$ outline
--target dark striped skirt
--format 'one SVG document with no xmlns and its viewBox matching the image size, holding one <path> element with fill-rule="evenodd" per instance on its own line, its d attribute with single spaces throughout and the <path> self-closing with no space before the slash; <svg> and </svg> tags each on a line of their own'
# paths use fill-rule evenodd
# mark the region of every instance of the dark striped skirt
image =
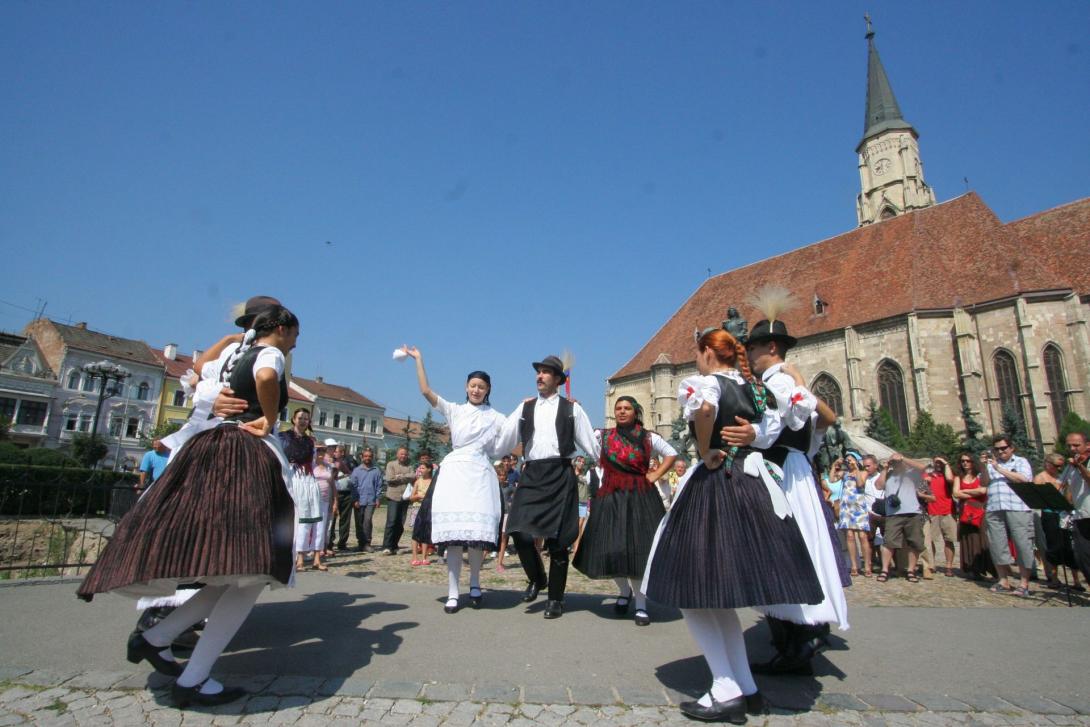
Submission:
<svg viewBox="0 0 1090 727">
<path fill-rule="evenodd" d="M 78 590 L 78 595 L 88 601 L 97 593 L 117 591 L 131 595 L 171 594 L 177 585 L 193 583 L 242 583 L 263 582 L 288 584 L 293 566 L 294 507 L 279 459 L 263 441 L 231 423 L 194 435 L 159 479 L 118 524 L 114 534 Z"/>
<path fill-rule="evenodd" d="M 781 604 L 819 604 L 825 598 L 801 533 L 793 517 L 777 518 L 764 482 L 744 473 L 741 456 L 728 468 L 724 466 L 712 471 L 699 464 L 671 507 L 653 553 L 646 585 L 648 599 L 681 608 L 736 608 Z"/>
<path fill-rule="evenodd" d="M 656 488 L 649 483 L 647 488 L 628 490 L 616 490 L 591 500 L 589 515 L 577 553 L 571 564 L 589 578 L 623 577 L 640 579 L 643 575 L 656 530 L 665 512 L 661 497 Z"/>
</svg>

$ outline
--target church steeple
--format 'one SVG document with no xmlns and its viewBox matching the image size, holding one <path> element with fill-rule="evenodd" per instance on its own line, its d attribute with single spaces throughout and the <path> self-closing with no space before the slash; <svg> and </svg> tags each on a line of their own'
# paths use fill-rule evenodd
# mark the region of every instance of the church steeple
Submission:
<svg viewBox="0 0 1090 727">
<path fill-rule="evenodd" d="M 867 25 L 868 63 L 865 121 L 863 137 L 856 149 L 858 155 L 862 191 L 857 200 L 857 218 L 860 226 L 932 205 L 935 201 L 934 193 L 924 181 L 917 140 L 918 132 L 903 118 L 874 41 L 874 32 L 869 15 L 864 15 Z"/>
</svg>

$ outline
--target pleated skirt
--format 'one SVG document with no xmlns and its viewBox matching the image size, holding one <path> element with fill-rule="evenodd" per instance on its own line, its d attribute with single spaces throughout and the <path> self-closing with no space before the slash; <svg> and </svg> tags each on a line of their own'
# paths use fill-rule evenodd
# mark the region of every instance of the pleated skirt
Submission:
<svg viewBox="0 0 1090 727">
<path fill-rule="evenodd" d="M 979 579 L 989 575 L 995 575 L 995 569 L 991 558 L 988 541 L 984 528 L 965 523 L 958 523 L 958 533 L 961 569 L 963 573 L 967 574 Z"/>
<path fill-rule="evenodd" d="M 433 499 L 442 469 L 441 466 L 433 475 L 433 480 L 420 505 L 410 529 L 412 540 L 419 543 L 432 545 L 431 522 L 431 516 Z"/>
<path fill-rule="evenodd" d="M 78 590 L 78 596 L 90 601 L 98 593 L 115 592 L 136 596 L 170 595 L 180 583 L 289 584 L 293 568 L 294 505 L 286 485 L 281 463 L 268 444 L 230 423 L 198 434 L 189 440 L 161 478 L 119 523 L 114 534 Z"/>
<path fill-rule="evenodd" d="M 616 490 L 591 500 L 590 512 L 576 556 L 571 564 L 590 579 L 622 577 L 637 579 L 642 578 L 651 549 L 656 530 L 666 511 L 658 489 L 649 485 L 646 489 Z"/>
<path fill-rule="evenodd" d="M 793 517 L 777 518 L 767 488 L 760 479 L 745 474 L 741 456 L 728 469 L 725 465 L 711 472 L 702 464 L 695 468 L 666 515 L 645 579 L 646 595 L 653 601 L 681 608 L 738 608 L 779 604 L 820 604 L 824 596 L 800 529 Z"/>
</svg>

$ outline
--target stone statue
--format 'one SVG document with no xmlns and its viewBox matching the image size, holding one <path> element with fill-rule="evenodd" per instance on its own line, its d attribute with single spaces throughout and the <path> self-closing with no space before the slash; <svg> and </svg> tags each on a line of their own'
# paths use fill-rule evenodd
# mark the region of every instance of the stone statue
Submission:
<svg viewBox="0 0 1090 727">
<path fill-rule="evenodd" d="M 821 471 L 827 471 L 833 462 L 844 457 L 851 446 L 848 434 L 843 429 L 839 419 L 826 430 L 816 458 Z"/>
<path fill-rule="evenodd" d="M 728 308 L 727 313 L 727 319 L 722 322 L 722 327 L 738 341 L 744 343 L 748 335 L 748 325 L 746 320 L 742 318 L 740 314 L 734 306 Z"/>
</svg>

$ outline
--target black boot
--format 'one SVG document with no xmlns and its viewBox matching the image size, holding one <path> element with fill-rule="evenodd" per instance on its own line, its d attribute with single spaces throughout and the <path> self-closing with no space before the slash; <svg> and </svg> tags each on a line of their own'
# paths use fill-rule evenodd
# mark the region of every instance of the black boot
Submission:
<svg viewBox="0 0 1090 727">
<path fill-rule="evenodd" d="M 775 673 L 777 665 L 785 659 L 790 641 L 790 623 L 768 615 L 765 619 L 771 634 L 771 642 L 776 652 L 771 659 L 765 662 L 751 664 L 751 672 L 758 674 L 764 674 Z"/>
</svg>

